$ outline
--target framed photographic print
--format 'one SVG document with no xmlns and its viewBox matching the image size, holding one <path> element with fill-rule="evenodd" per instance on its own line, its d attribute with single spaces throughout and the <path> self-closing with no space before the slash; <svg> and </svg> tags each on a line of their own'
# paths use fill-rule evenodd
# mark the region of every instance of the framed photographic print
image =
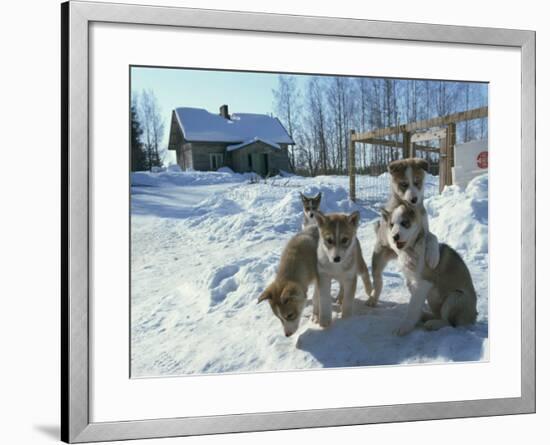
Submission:
<svg viewBox="0 0 550 445">
<path fill-rule="evenodd" d="M 535 33 L 526 31 L 70 1 L 62 5 L 62 201 L 63 205 L 62 350 L 62 439 L 69 443 L 527 413 L 535 411 Z"/>
</svg>

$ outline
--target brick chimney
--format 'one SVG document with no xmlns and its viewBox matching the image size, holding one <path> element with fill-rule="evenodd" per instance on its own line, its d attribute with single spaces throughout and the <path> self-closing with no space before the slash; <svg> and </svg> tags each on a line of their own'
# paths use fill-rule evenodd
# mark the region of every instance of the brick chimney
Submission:
<svg viewBox="0 0 550 445">
<path fill-rule="evenodd" d="M 228 107 L 229 106 L 225 104 L 221 106 L 220 105 L 219 112 L 220 116 L 226 119 L 230 119 Z"/>
</svg>

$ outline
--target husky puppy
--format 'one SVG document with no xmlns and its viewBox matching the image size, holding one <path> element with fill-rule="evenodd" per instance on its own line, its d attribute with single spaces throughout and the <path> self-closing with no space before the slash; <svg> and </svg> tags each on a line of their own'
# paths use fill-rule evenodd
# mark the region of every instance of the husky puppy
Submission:
<svg viewBox="0 0 550 445">
<path fill-rule="evenodd" d="M 302 229 L 304 229 L 308 226 L 312 225 L 316 225 L 315 216 L 314 217 L 315 212 L 319 211 L 322 194 L 320 191 L 315 197 L 308 197 L 300 192 L 300 196 L 302 201 L 304 217 L 302 225 Z"/>
<path fill-rule="evenodd" d="M 436 267 L 439 261 L 440 253 L 439 243 L 437 237 L 429 231 L 428 217 L 423 203 L 424 195 L 424 181 L 428 166 L 427 161 L 419 158 L 411 158 L 391 162 L 387 169 L 391 175 L 391 196 L 385 207 L 385 211 L 391 212 L 403 203 L 417 209 L 421 217 L 422 225 L 426 238 L 426 257 L 427 265 L 432 269 Z M 382 272 L 389 261 L 396 258 L 395 252 L 390 248 L 384 235 L 386 230 L 385 221 L 381 220 L 375 227 L 377 238 L 372 257 L 372 268 L 374 288 L 370 298 L 366 303 L 370 306 L 376 306 L 383 287 Z"/>
<path fill-rule="evenodd" d="M 309 226 L 303 231 L 295 235 L 287 244 L 282 254 L 275 280 L 271 283 L 259 297 L 258 302 L 269 301 L 273 313 L 282 323 L 285 335 L 289 337 L 297 331 L 307 298 L 307 292 L 309 285 L 313 283 L 317 285 L 318 280 L 317 265 L 317 248 L 319 237 L 317 226 Z"/>
<path fill-rule="evenodd" d="M 320 192 L 314 197 L 308 197 L 301 193 L 300 194 L 303 206 L 304 218 L 302 226 L 302 230 L 309 226 L 313 225 L 316 226 L 317 224 L 315 217 L 315 212 L 319 212 L 320 204 L 322 193 Z M 359 251 L 360 249 L 359 264 L 359 274 L 362 278 L 367 295 L 370 295 L 372 291 L 372 286 L 367 266 L 362 255 L 361 248 L 358 242 Z M 337 299 L 338 303 L 342 304 L 344 294 L 343 287 L 340 287 Z M 314 318 L 318 315 L 314 314 Z"/>
<path fill-rule="evenodd" d="M 363 261 L 361 248 L 356 233 L 359 223 L 359 212 L 355 211 L 349 215 L 340 213 L 326 214 L 320 212 L 314 213 L 319 232 L 319 241 L 317 249 L 317 255 L 319 279 L 319 292 L 314 293 L 314 317 L 318 317 L 320 325 L 324 327 L 330 325 L 332 317 L 332 303 L 330 293 L 332 279 L 338 280 L 340 287 L 340 293 L 339 298 L 342 305 L 342 318 L 346 318 L 352 315 L 353 305 L 357 282 L 357 274 L 361 275 L 366 290 L 369 294 L 372 288 L 367 266 Z"/>
<path fill-rule="evenodd" d="M 382 211 L 387 242 L 395 254 L 406 278 L 407 286 L 412 296 L 406 314 L 395 334 L 406 335 L 421 321 L 427 330 L 436 330 L 446 326 L 461 326 L 475 323 L 477 315 L 476 307 L 477 297 L 468 268 L 458 253 L 447 245 L 442 243 L 438 245 L 440 258 L 436 268 L 430 268 L 426 263 L 425 258 L 427 246 L 422 211 L 407 204 L 400 204 L 391 213 L 386 210 Z M 422 306 L 427 298 L 432 314 L 422 314 Z"/>
</svg>

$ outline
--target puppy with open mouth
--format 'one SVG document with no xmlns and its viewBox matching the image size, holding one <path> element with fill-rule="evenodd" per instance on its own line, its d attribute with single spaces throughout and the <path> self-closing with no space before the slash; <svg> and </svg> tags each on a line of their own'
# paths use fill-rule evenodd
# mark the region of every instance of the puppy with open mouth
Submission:
<svg viewBox="0 0 550 445">
<path fill-rule="evenodd" d="M 396 335 L 407 335 L 419 323 L 428 330 L 436 330 L 446 326 L 461 326 L 475 323 L 477 315 L 476 307 L 477 297 L 468 268 L 458 253 L 448 245 L 442 243 L 438 245 L 439 255 L 438 265 L 434 268 L 429 267 L 425 260 L 427 245 L 427 239 L 422 220 L 422 216 L 419 209 L 402 203 L 390 212 L 384 209 L 382 213 L 384 224 L 384 234 L 388 245 L 396 255 L 411 295 L 406 315 L 396 330 Z M 422 313 L 422 307 L 427 299 L 431 312 Z"/>
<path fill-rule="evenodd" d="M 432 269 L 436 267 L 439 261 L 439 242 L 436 236 L 430 232 L 427 214 L 424 205 L 425 176 L 428 169 L 428 162 L 418 157 L 394 161 L 388 165 L 388 170 L 391 176 L 391 196 L 385 207 L 385 211 L 391 212 L 404 203 L 418 211 L 426 238 L 426 253 L 425 258 L 428 266 Z M 383 219 L 376 224 L 377 240 L 373 251 L 372 260 L 373 290 L 367 304 L 374 307 L 378 302 L 383 286 L 382 274 L 388 262 L 396 258 L 396 254 L 388 245 L 385 235 L 387 227 Z"/>
</svg>

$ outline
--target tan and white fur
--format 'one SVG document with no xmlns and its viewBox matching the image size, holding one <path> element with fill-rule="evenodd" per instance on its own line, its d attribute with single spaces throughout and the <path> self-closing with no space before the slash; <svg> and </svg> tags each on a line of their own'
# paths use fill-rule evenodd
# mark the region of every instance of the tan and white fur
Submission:
<svg viewBox="0 0 550 445">
<path fill-rule="evenodd" d="M 477 297 L 468 268 L 457 252 L 447 245 L 442 243 L 438 245 L 440 257 L 438 264 L 435 268 L 428 267 L 425 260 L 427 240 L 420 210 L 402 203 L 390 212 L 383 210 L 384 228 L 387 243 L 396 255 L 411 295 L 406 314 L 396 331 L 396 335 L 405 335 L 412 331 L 418 323 L 422 323 L 427 330 L 435 330 L 445 326 L 461 326 L 475 323 L 477 315 L 476 307 Z M 422 308 L 427 298 L 432 313 L 422 313 Z"/>
<path fill-rule="evenodd" d="M 300 195 L 303 207 L 303 211 L 304 217 L 302 225 L 302 230 L 311 225 L 316 226 L 315 213 L 320 210 L 320 204 L 322 195 L 320 191 L 316 196 L 312 197 L 305 196 L 302 192 Z"/>
<path fill-rule="evenodd" d="M 302 313 L 306 303 L 308 287 L 312 284 L 318 284 L 317 260 L 317 249 L 319 237 L 317 226 L 309 226 L 303 231 L 293 236 L 287 244 L 282 254 L 275 279 L 259 297 L 258 302 L 269 301 L 273 313 L 282 323 L 285 335 L 288 337 L 295 333 L 299 327 Z"/>
<path fill-rule="evenodd" d="M 340 288 L 339 300 L 342 306 L 342 318 L 350 317 L 353 312 L 353 303 L 356 290 L 358 274 L 362 277 L 365 289 L 369 294 L 372 288 L 368 269 L 363 259 L 360 244 L 356 236 L 360 215 L 357 211 L 348 215 L 339 213 L 325 214 L 317 212 L 315 216 L 319 232 L 319 241 L 317 249 L 317 255 L 319 279 L 319 292 L 315 292 L 313 313 L 318 319 L 320 325 L 326 327 L 330 325 L 332 320 L 332 301 L 330 293 L 332 280 L 338 281 Z"/>
<path fill-rule="evenodd" d="M 385 207 L 386 211 L 391 212 L 403 203 L 417 209 L 421 217 L 422 225 L 426 240 L 426 248 L 425 259 L 429 268 L 435 268 L 439 261 L 439 243 L 437 237 L 429 231 L 429 224 L 427 214 L 423 203 L 424 197 L 424 186 L 425 174 L 428 169 L 428 164 L 425 160 L 417 158 L 411 158 L 391 162 L 387 168 L 391 176 L 391 196 Z M 385 229 L 385 223 L 382 219 L 376 226 L 377 241 L 373 250 L 372 263 L 372 268 L 374 287 L 371 296 L 367 302 L 368 306 L 375 306 L 379 299 L 383 286 L 382 273 L 388 262 L 396 257 L 395 253 L 390 248 L 383 234 Z"/>
</svg>

